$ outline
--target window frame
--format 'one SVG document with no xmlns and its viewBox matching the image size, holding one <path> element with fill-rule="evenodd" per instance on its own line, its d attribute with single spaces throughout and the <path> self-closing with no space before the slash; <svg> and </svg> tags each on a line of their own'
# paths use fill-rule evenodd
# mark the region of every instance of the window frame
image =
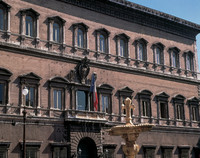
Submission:
<svg viewBox="0 0 200 158">
<path fill-rule="evenodd" d="M 89 27 L 83 23 L 76 23 L 72 25 L 73 31 L 73 46 L 76 50 L 76 48 L 83 49 L 87 49 L 88 47 L 88 38 L 87 34 Z M 78 30 L 80 29 L 83 33 L 83 46 L 79 47 L 81 46 L 78 46 L 78 37 L 77 39 L 78 35 Z"/>
<path fill-rule="evenodd" d="M 115 36 L 116 46 L 116 51 L 117 57 L 127 58 L 131 57 L 129 55 L 129 41 L 130 37 L 123 33 Z M 121 46 L 121 41 L 125 42 L 124 43 L 123 54 L 121 54 L 121 49 L 122 51 Z"/>
<path fill-rule="evenodd" d="M 9 94 L 10 90 L 9 92 L 10 82 L 10 78 L 13 74 L 8 70 L 3 68 L 0 68 L 0 83 L 3 84 L 4 84 L 4 88 L 3 88 L 4 90 L 4 94 L 2 100 L 2 105 L 8 105 L 10 102 Z"/>
<path fill-rule="evenodd" d="M 173 100 L 174 110 L 174 114 L 175 122 L 178 121 L 183 121 L 183 124 L 185 124 L 185 116 L 184 103 L 185 97 L 179 94 L 172 98 Z M 178 118 L 177 114 L 179 114 L 180 112 L 180 116 Z M 178 111 L 178 107 L 180 110 L 181 111 Z"/>
<path fill-rule="evenodd" d="M 179 69 L 180 67 L 180 49 L 176 48 L 178 47 L 172 47 L 174 48 L 169 48 L 169 52 L 170 58 L 169 57 L 170 61 L 170 67 L 173 68 Z M 175 57 L 175 61 L 174 59 Z"/>
<path fill-rule="evenodd" d="M 157 108 L 157 112 L 158 120 L 161 119 L 167 119 L 168 121 L 169 117 L 169 109 L 168 105 L 169 107 L 168 103 L 169 101 L 168 100 L 170 96 L 164 92 L 162 92 L 156 95 Z M 165 105 L 166 115 L 165 117 L 162 117 L 161 104 L 165 104 L 164 107 Z"/>
<path fill-rule="evenodd" d="M 27 9 L 24 9 L 20 10 L 21 19 L 20 24 L 20 30 L 21 38 L 24 39 L 26 37 L 35 38 L 39 39 L 39 18 L 40 14 L 33 9 L 31 8 Z M 26 26 L 27 28 L 26 23 L 26 17 L 28 17 L 28 16 L 32 17 L 33 21 L 32 28 L 33 26 L 32 30 L 32 34 L 31 35 L 27 35 L 26 30 L 27 30 Z"/>
<path fill-rule="evenodd" d="M 0 9 L 2 10 L 3 14 L 3 20 L 2 18 L 3 22 L 3 29 L 0 29 L 0 31 L 7 31 L 5 32 L 10 33 L 10 12 L 11 6 L 6 3 L 2 1 L 0 1 Z"/>
<path fill-rule="evenodd" d="M 185 70 L 188 71 L 194 71 L 194 53 L 190 51 L 184 53 L 185 59 Z M 189 64 L 188 61 L 188 56 L 189 58 Z M 189 69 L 188 67 L 189 65 Z"/>
<path fill-rule="evenodd" d="M 148 61 L 147 51 L 147 47 L 148 41 L 142 38 L 138 39 L 136 39 L 133 44 L 135 45 L 135 47 L 136 59 L 140 61 L 145 61 L 143 62 Z M 140 46 L 142 46 L 143 50 L 142 53 L 142 57 L 140 51 Z"/>
<path fill-rule="evenodd" d="M 107 30 L 103 28 L 101 29 L 95 30 L 96 42 L 96 50 L 97 52 L 109 54 L 109 38 L 110 32 Z M 104 49 L 106 50 L 102 51 L 100 47 L 101 43 L 100 45 L 101 39 L 100 41 L 100 36 L 103 36 L 104 38 Z"/>
<path fill-rule="evenodd" d="M 48 37 L 49 43 L 51 46 L 52 42 L 61 44 L 65 44 L 65 25 L 66 21 L 60 17 L 58 16 L 52 16 L 54 17 L 49 17 L 47 18 L 48 22 Z M 55 30 L 54 29 L 54 24 L 57 24 L 59 29 L 59 39 L 55 40 L 54 37 Z"/>
<path fill-rule="evenodd" d="M 198 122 L 200 118 L 199 109 L 199 99 L 196 97 L 191 97 L 193 98 L 189 98 L 187 102 L 187 103 L 189 107 L 190 119 L 191 125 L 192 123 L 193 122 Z M 193 107 L 195 110 L 196 120 L 192 119 L 194 118 L 193 113 Z"/>
<path fill-rule="evenodd" d="M 152 115 L 151 102 L 151 97 L 153 94 L 151 91 L 147 90 L 143 90 L 139 92 L 138 92 L 137 96 L 138 94 L 139 109 L 139 114 L 140 118 L 143 117 L 143 118 L 147 118 L 151 119 Z M 143 116 L 143 102 L 147 102 L 148 109 L 149 111 L 148 110 L 148 114 L 147 116 Z"/>
<path fill-rule="evenodd" d="M 27 106 L 29 107 L 36 108 L 40 107 L 39 96 L 40 96 L 39 93 L 40 80 L 43 79 L 34 73 L 32 72 L 25 74 L 19 76 L 20 80 L 20 90 L 19 94 L 20 98 L 20 105 L 23 106 L 21 107 L 26 106 L 26 96 L 22 95 L 22 90 L 26 87 L 31 87 L 35 88 L 35 93 L 34 100 L 35 104 L 32 106 Z"/>
<path fill-rule="evenodd" d="M 112 114 L 112 97 L 113 93 L 112 92 L 114 89 L 111 85 L 107 84 L 103 84 L 99 86 L 97 90 L 98 92 L 100 102 L 99 100 L 99 106 L 100 112 L 103 112 L 107 114 Z M 107 96 L 108 98 L 108 108 L 107 110 L 109 111 L 103 111 L 103 105 L 102 98 L 103 96 Z"/>
<path fill-rule="evenodd" d="M 69 91 L 69 81 L 66 79 L 62 77 L 58 76 L 54 77 L 53 77 L 48 81 L 49 83 L 49 98 L 50 102 L 49 103 L 49 107 L 50 109 L 61 110 L 65 110 L 67 108 L 66 105 L 67 100 L 66 95 L 67 97 L 67 91 Z M 60 108 L 55 108 L 54 101 L 54 90 L 58 90 L 61 91 L 61 108 L 59 109 Z"/>
<path fill-rule="evenodd" d="M 160 65 L 164 65 L 164 50 L 165 46 L 161 43 L 157 43 L 152 45 L 153 53 L 154 60 L 154 64 Z M 159 59 L 160 63 L 158 63 L 157 58 L 158 58 L 157 55 L 157 49 L 161 50 L 160 51 L 160 55 Z"/>
</svg>

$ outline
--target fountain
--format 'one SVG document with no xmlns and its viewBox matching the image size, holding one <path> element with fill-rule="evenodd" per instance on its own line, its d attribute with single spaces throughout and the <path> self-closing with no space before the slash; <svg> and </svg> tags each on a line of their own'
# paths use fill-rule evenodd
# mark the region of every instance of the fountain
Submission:
<svg viewBox="0 0 200 158">
<path fill-rule="evenodd" d="M 131 99 L 127 98 L 126 98 L 124 102 L 125 104 L 126 105 L 122 105 L 122 110 L 126 109 L 126 123 L 125 125 L 121 125 L 113 127 L 112 128 L 108 130 L 109 135 L 114 136 L 121 136 L 125 141 L 125 145 L 122 146 L 123 151 L 125 154 L 127 158 L 135 158 L 136 155 L 139 151 L 139 145 L 136 144 L 136 140 L 141 132 L 144 132 L 152 130 L 150 129 L 155 125 L 151 124 L 144 124 L 134 125 L 132 122 L 131 113 L 131 109 L 134 110 L 135 108 L 135 106 L 133 105 L 131 105 Z"/>
</svg>

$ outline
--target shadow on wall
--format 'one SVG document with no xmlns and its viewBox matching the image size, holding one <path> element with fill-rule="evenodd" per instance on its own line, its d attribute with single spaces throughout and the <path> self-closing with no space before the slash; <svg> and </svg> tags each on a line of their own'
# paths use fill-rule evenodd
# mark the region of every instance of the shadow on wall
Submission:
<svg viewBox="0 0 200 158">
<path fill-rule="evenodd" d="M 36 0 L 38 1 L 32 0 L 23 0 L 23 1 L 37 5 L 50 9 L 66 14 L 84 19 L 95 22 L 113 27 L 119 28 L 120 29 L 138 33 L 146 34 L 150 36 L 153 36 L 166 39 L 191 45 L 193 44 L 193 41 L 188 39 L 184 38 L 171 34 L 166 34 L 166 33 L 162 31 L 156 30 L 153 31 L 150 27 L 141 27 L 134 23 L 129 22 L 124 20 L 120 20 L 111 16 L 104 15 L 100 13 L 95 13 L 96 16 L 95 17 L 93 13 L 91 13 L 92 11 L 84 9 L 77 9 L 77 7 L 69 4 L 67 5 L 63 2 L 58 3 L 57 1 L 55 6 L 54 2 L 55 4 L 55 0 L 47 0 L 49 1 L 44 3 L 44 0 Z M 38 8 L 37 7 L 37 6 L 34 8 L 33 6 L 33 9 Z"/>
</svg>

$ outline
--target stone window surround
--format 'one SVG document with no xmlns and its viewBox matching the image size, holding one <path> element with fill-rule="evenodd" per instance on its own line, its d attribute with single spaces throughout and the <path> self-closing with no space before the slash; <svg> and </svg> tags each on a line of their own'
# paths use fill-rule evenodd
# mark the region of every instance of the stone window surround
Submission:
<svg viewBox="0 0 200 158">
<path fill-rule="evenodd" d="M 175 96 L 172 98 L 172 100 L 174 108 L 174 120 L 176 125 L 177 121 L 179 121 L 183 122 L 183 125 L 185 125 L 185 111 L 184 106 L 185 104 L 184 103 L 185 97 L 179 94 Z M 183 113 L 181 114 L 183 118 L 182 120 L 178 119 L 177 118 L 177 105 L 183 106 L 182 107 Z"/>
<path fill-rule="evenodd" d="M 142 44 L 143 46 L 143 61 L 148 61 L 147 49 L 148 41 L 143 38 L 140 38 L 136 39 L 133 43 L 135 46 L 136 59 L 139 60 L 140 60 L 139 57 L 139 44 Z"/>
<path fill-rule="evenodd" d="M 99 36 L 102 35 L 104 36 L 105 40 L 105 52 L 103 52 L 109 54 L 110 50 L 109 44 L 110 42 L 109 43 L 110 37 L 109 39 L 110 35 L 110 32 L 107 30 L 103 28 L 101 28 L 96 30 L 95 30 L 96 44 L 96 51 L 99 52 L 100 52 L 99 47 Z"/>
<path fill-rule="evenodd" d="M 33 19 L 33 35 L 32 39 L 33 38 L 39 39 L 39 18 L 40 14 L 33 9 L 31 8 L 27 8 L 29 9 L 24 9 L 20 10 L 21 19 L 20 28 L 20 33 L 23 39 L 26 35 L 26 24 L 25 26 L 26 22 L 25 23 L 26 16 L 31 16 Z"/>
<path fill-rule="evenodd" d="M 12 72 L 9 71 L 9 70 L 2 68 L 0 68 L 0 83 L 1 83 L 5 84 L 5 88 L 4 86 L 5 92 L 4 97 L 4 101 L 3 101 L 5 105 L 9 105 L 10 103 L 10 77 L 13 75 Z"/>
<path fill-rule="evenodd" d="M 104 84 L 100 85 L 97 89 L 99 101 L 99 105 L 98 105 L 101 112 L 102 110 L 102 100 L 101 98 L 103 94 L 108 96 L 108 100 L 109 104 L 108 107 L 109 105 L 108 110 L 108 114 L 112 114 L 112 97 L 113 93 L 111 92 L 115 89 L 113 87 L 107 84 Z"/>
<path fill-rule="evenodd" d="M 130 47 L 129 49 L 130 45 L 129 47 L 129 41 L 130 37 L 123 33 L 116 35 L 114 39 L 115 39 L 116 45 L 116 53 L 117 57 L 128 58 L 130 58 L 130 51 L 129 53 Z M 125 43 L 125 56 L 120 56 L 120 40 L 123 40 Z"/>
<path fill-rule="evenodd" d="M 62 105 L 61 109 L 58 110 L 65 110 L 66 108 L 66 100 L 70 98 L 66 97 L 68 96 L 67 94 L 67 90 L 69 90 L 68 85 L 69 85 L 69 81 L 66 79 L 62 77 L 57 77 L 59 76 L 55 77 L 54 77 L 49 80 L 49 107 L 50 109 L 54 109 L 53 95 L 53 91 L 54 89 L 58 89 L 62 91 L 62 98 L 61 103 L 62 101 Z"/>
<path fill-rule="evenodd" d="M 54 41 L 53 40 L 53 25 L 55 21 L 57 24 L 59 24 L 60 29 L 60 33 L 59 38 L 60 38 L 58 43 L 65 44 L 65 25 L 66 21 L 60 17 L 58 16 L 54 16 L 52 17 L 48 17 L 48 38 L 49 42 L 56 42 Z"/>
<path fill-rule="evenodd" d="M 180 65 L 181 65 L 180 60 L 180 49 L 176 47 L 172 47 L 168 49 L 169 54 L 170 66 L 172 68 L 177 68 L 177 69 L 181 68 Z M 173 63 L 172 62 L 173 58 L 172 54 L 173 56 L 173 52 L 177 53 L 176 54 L 176 67 L 172 67 L 174 66 L 172 65 Z"/>
<path fill-rule="evenodd" d="M 169 101 L 168 100 L 170 96 L 164 92 L 162 92 L 160 93 L 155 96 L 157 105 L 157 117 L 158 121 L 161 119 L 165 119 L 169 120 L 169 110 L 168 103 Z M 162 103 L 166 104 L 167 108 L 166 111 L 167 109 L 167 118 L 161 118 L 160 113 L 161 115 L 160 103 Z"/>
<path fill-rule="evenodd" d="M 84 39 L 83 44 L 83 48 L 80 49 L 88 49 L 89 47 L 88 41 L 88 37 L 87 35 L 89 27 L 85 24 L 83 23 L 76 23 L 72 25 L 73 31 L 73 46 L 75 49 L 80 47 L 77 46 L 77 37 L 78 29 L 81 29 L 83 32 L 83 37 L 84 35 L 83 39 L 84 37 L 83 41 Z"/>
<path fill-rule="evenodd" d="M 6 153 L 6 157 L 4 158 L 8 158 L 8 152 L 11 142 L 3 141 L 1 141 L 0 144 L 0 148 L 4 149 L 4 150 Z"/>
<path fill-rule="evenodd" d="M 11 13 L 10 9 L 11 11 L 11 6 L 6 3 L 2 1 L 0 3 L 0 8 L 3 9 L 4 12 L 6 16 L 5 18 L 4 16 L 5 20 L 4 18 L 5 22 L 4 20 L 5 24 L 4 27 L 4 31 L 7 31 L 5 32 L 10 33 L 10 11 Z"/>
<path fill-rule="evenodd" d="M 36 109 L 40 107 L 40 90 L 39 85 L 40 87 L 40 80 L 43 79 L 34 73 L 32 72 L 29 73 L 25 74 L 19 76 L 20 80 L 19 96 L 20 100 L 20 105 L 21 107 L 25 106 L 25 100 L 26 96 L 23 96 L 22 92 L 23 88 L 27 86 L 34 87 L 35 89 L 35 96 L 34 101 L 35 105 L 32 107 L 29 108 L 36 108 Z"/>
<path fill-rule="evenodd" d="M 161 65 L 164 65 L 165 64 L 164 51 L 165 46 L 161 43 L 156 43 L 152 45 L 153 53 L 153 63 L 157 64 L 156 59 L 156 48 L 159 48 L 161 51 L 161 58 L 160 56 L 161 60 L 160 58 Z"/>
<path fill-rule="evenodd" d="M 194 66 L 195 68 L 194 63 L 195 65 L 194 60 L 194 53 L 191 51 L 187 51 L 184 53 L 185 59 L 185 70 L 188 71 L 194 71 Z M 188 65 L 187 60 L 187 56 L 190 56 L 191 61 L 190 65 L 191 63 L 190 67 L 190 70 L 187 69 L 187 63 Z"/>
<path fill-rule="evenodd" d="M 142 101 L 147 101 L 148 102 L 149 110 L 150 110 L 149 113 L 150 117 L 148 117 L 150 122 L 152 121 L 152 116 L 151 101 L 151 97 L 153 94 L 151 91 L 147 90 L 143 90 L 137 93 L 139 106 L 139 115 L 140 119 L 145 116 L 142 116 L 142 110 L 143 112 L 142 105 Z"/>
<path fill-rule="evenodd" d="M 192 122 L 198 122 L 200 117 L 199 114 L 199 99 L 195 97 L 191 97 L 193 98 L 189 98 L 187 101 L 188 106 L 189 106 L 190 120 L 191 126 L 192 124 Z M 196 112 L 197 120 L 198 121 L 194 121 L 192 118 L 192 107 L 198 108 L 197 109 L 197 114 Z"/>
</svg>

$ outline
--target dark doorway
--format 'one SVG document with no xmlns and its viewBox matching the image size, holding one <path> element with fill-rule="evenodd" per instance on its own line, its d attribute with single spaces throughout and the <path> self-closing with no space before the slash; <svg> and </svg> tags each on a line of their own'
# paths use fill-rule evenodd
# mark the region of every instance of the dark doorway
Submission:
<svg viewBox="0 0 200 158">
<path fill-rule="evenodd" d="M 82 139 L 81 139 L 78 146 L 77 150 L 78 158 L 97 158 L 97 148 L 95 142 L 90 138 L 86 137 Z"/>
</svg>

